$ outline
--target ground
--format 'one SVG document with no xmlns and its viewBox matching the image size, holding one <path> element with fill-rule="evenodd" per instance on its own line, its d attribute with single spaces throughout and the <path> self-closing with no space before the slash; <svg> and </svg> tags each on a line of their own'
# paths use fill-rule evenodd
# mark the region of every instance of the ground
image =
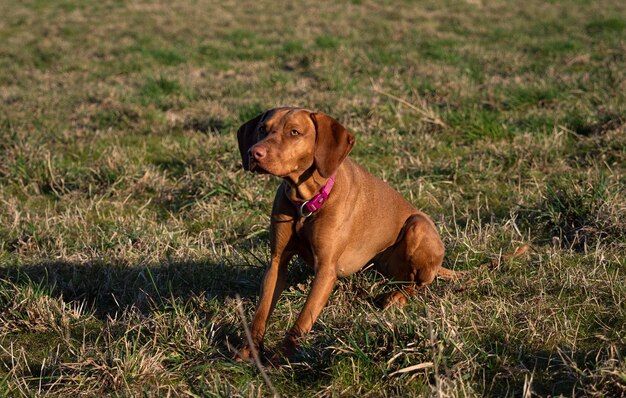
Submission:
<svg viewBox="0 0 626 398">
<path fill-rule="evenodd" d="M 615 0 L 587 1 L 320 1 L 303 6 L 291 1 L 80 1 L 0 1 L 0 396 L 79 395 L 268 396 L 274 391 L 283 396 L 626 396 L 626 2 Z M 372 300 L 394 286 L 370 269 L 342 280 L 291 366 L 265 369 L 269 383 L 255 366 L 232 361 L 233 350 L 245 340 L 236 294 L 240 295 L 245 317 L 250 319 L 269 252 L 267 227 L 276 178 L 255 176 L 241 170 L 235 135 L 238 126 L 264 109 L 279 105 L 300 106 L 330 113 L 358 137 L 351 158 L 393 185 L 412 203 L 433 217 L 447 247 L 445 266 L 471 272 L 466 283 L 436 282 L 402 309 L 378 310 Z M 303 306 L 312 273 L 299 261 L 292 262 L 289 286 L 269 323 L 268 348 L 276 346 Z M 526 243 L 533 247 L 529 254 L 492 268 L 480 266 Z"/>
</svg>

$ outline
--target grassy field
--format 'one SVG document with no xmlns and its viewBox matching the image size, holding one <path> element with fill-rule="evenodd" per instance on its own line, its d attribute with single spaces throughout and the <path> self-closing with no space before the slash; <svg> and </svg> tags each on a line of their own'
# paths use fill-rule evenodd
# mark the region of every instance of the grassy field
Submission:
<svg viewBox="0 0 626 398">
<path fill-rule="evenodd" d="M 253 312 L 261 276 L 269 255 L 267 230 L 271 201 L 279 179 L 252 175 L 241 170 L 234 131 L 242 122 L 275 105 L 302 106 L 332 114 L 358 137 L 352 158 L 389 182 L 434 219 L 447 246 L 446 266 L 472 271 L 467 283 L 436 282 L 403 309 L 378 310 L 372 299 L 392 286 L 370 270 L 342 280 L 293 364 L 266 370 L 274 389 L 283 396 L 591 396 L 626 397 L 626 3 L 619 0 L 585 1 L 320 1 L 301 6 L 293 2 L 75 0 L 0 0 L 0 396 L 269 396 L 272 390 L 255 366 L 232 361 L 233 349 L 245 340 L 236 294 L 240 294 L 247 319 Z M 276 346 L 304 303 L 312 272 L 296 260 L 290 268 L 290 284 L 271 319 L 266 344 Z M 488 270 L 479 266 L 526 242 L 533 246 L 529 255 Z"/>
</svg>

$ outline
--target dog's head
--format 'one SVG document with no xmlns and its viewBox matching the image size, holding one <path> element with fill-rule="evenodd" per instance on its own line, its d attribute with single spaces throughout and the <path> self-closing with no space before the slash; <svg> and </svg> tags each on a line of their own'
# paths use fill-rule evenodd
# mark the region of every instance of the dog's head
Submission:
<svg viewBox="0 0 626 398">
<path fill-rule="evenodd" d="M 237 131 L 238 143 L 244 169 L 283 177 L 302 174 L 314 165 L 322 177 L 330 177 L 349 153 L 355 141 L 354 136 L 336 120 L 329 116 L 322 113 L 316 113 L 300 108 L 273 108 L 243 124 Z"/>
</svg>

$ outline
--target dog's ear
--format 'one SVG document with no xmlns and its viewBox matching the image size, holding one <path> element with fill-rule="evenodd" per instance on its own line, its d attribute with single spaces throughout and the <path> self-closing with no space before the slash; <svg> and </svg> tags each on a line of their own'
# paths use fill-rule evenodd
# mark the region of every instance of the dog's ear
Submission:
<svg viewBox="0 0 626 398">
<path fill-rule="evenodd" d="M 259 139 L 258 130 L 258 125 L 262 118 L 264 114 L 261 114 L 246 122 L 237 130 L 237 134 L 238 144 L 242 160 L 242 165 L 245 170 L 249 170 L 249 160 L 248 151 L 253 145 L 257 143 Z"/>
<path fill-rule="evenodd" d="M 355 137 L 343 126 L 335 119 L 323 113 L 312 113 L 311 116 L 317 132 L 314 159 L 315 166 L 321 175 L 326 178 L 330 177 L 336 170 L 349 153 L 355 142 Z"/>
</svg>

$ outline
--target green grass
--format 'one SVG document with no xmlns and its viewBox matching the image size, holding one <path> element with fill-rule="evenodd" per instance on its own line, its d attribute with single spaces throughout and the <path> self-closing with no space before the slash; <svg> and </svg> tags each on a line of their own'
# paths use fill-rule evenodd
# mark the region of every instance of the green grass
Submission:
<svg viewBox="0 0 626 398">
<path fill-rule="evenodd" d="M 301 106 L 327 112 L 347 126 L 358 138 L 351 157 L 395 186 L 411 203 L 433 216 L 447 248 L 446 266 L 472 271 L 467 284 L 436 282 L 403 309 L 378 310 L 373 299 L 393 286 L 370 270 L 343 279 L 291 366 L 266 369 L 273 386 L 283 396 L 626 396 L 626 57 L 625 5 L 618 0 L 555 2 L 456 1 L 396 2 L 365 0 L 304 5 L 263 1 L 241 3 L 197 2 L 41 1 L 15 2 L 0 0 L 0 275 L 0 396 L 164 396 L 268 396 L 270 389 L 255 366 L 233 362 L 233 347 L 241 347 L 245 338 L 235 295 L 240 294 L 247 319 L 251 317 L 269 252 L 267 225 L 277 179 L 250 175 L 242 171 L 234 133 L 240 124 L 273 105 Z M 297 260 L 290 267 L 289 285 L 268 325 L 267 348 L 276 347 L 304 303 L 313 272 Z M 532 253 L 489 270 L 478 267 L 523 243 L 532 243 Z M 423 369 L 395 373 L 421 363 Z"/>
</svg>

